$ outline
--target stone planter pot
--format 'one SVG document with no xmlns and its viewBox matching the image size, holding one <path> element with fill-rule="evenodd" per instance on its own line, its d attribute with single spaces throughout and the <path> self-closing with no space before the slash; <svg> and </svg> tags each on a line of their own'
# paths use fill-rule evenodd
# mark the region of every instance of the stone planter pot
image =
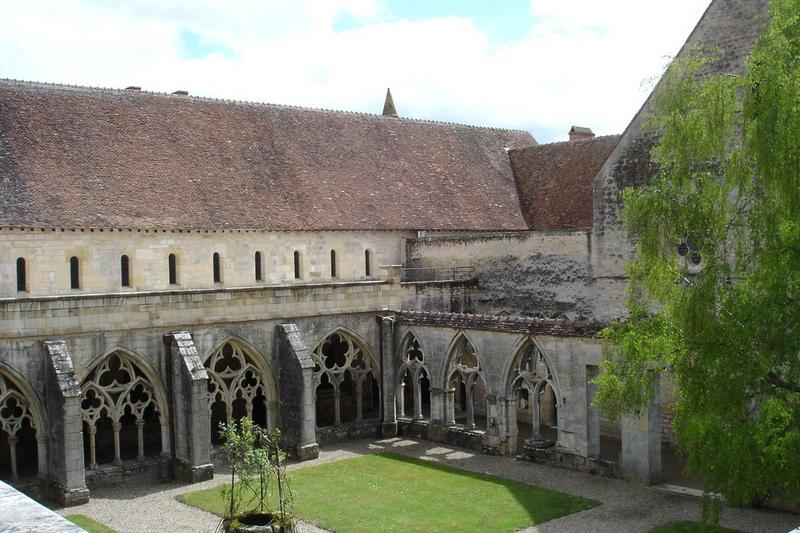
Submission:
<svg viewBox="0 0 800 533">
<path fill-rule="evenodd" d="M 294 526 L 283 526 L 276 524 L 276 515 L 269 513 L 256 513 L 254 514 L 244 515 L 232 520 L 224 520 L 223 525 L 225 533 L 294 533 Z"/>
</svg>

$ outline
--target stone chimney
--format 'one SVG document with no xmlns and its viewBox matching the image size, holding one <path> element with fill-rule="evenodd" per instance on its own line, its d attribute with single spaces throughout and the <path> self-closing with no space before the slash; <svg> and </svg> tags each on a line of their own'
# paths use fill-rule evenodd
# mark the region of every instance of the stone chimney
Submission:
<svg viewBox="0 0 800 533">
<path fill-rule="evenodd" d="M 587 139 L 595 137 L 595 135 L 591 129 L 587 127 L 575 126 L 573 125 L 569 131 L 569 140 L 574 141 L 583 139 Z"/>
<path fill-rule="evenodd" d="M 398 117 L 397 113 L 390 90 L 391 89 L 387 89 L 385 101 L 382 114 L 383 116 L 387 116 Z"/>
</svg>

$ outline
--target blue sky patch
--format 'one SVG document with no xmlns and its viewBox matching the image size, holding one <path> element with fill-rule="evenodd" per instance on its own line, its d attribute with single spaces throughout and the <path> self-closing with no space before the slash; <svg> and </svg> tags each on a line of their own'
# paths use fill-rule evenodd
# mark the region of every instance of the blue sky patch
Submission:
<svg viewBox="0 0 800 533">
<path fill-rule="evenodd" d="M 180 52 L 181 56 L 187 59 L 202 59 L 211 55 L 218 54 L 228 58 L 235 58 L 237 54 L 229 47 L 223 43 L 210 40 L 195 32 L 185 28 L 180 32 Z"/>
<path fill-rule="evenodd" d="M 488 2 L 484 0 L 388 0 L 389 19 L 381 22 L 394 22 L 400 20 L 418 21 L 435 18 L 456 17 L 472 19 L 476 27 L 485 33 L 491 43 L 503 43 L 521 40 L 533 27 L 534 20 L 530 13 L 530 0 L 504 0 L 500 2 Z M 368 21 L 356 19 L 344 13 L 334 24 L 335 31 L 345 31 L 359 28 L 375 21 Z"/>
</svg>

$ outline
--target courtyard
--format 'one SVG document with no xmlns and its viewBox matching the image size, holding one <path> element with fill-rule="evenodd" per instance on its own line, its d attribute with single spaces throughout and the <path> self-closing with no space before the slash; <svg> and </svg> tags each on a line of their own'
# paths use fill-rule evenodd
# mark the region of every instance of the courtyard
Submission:
<svg viewBox="0 0 800 533">
<path fill-rule="evenodd" d="M 397 516 L 416 508 L 415 516 L 433 515 L 445 519 L 453 510 L 441 507 L 462 505 L 482 508 L 485 497 L 498 497 L 490 506 L 495 514 L 512 515 L 522 509 L 528 513 L 526 526 L 512 525 L 482 530 L 503 531 L 515 529 L 533 532 L 646 532 L 669 523 L 698 520 L 700 509 L 700 499 L 630 483 L 518 461 L 505 457 L 484 455 L 432 442 L 397 437 L 388 439 L 354 441 L 322 448 L 318 459 L 291 465 L 290 470 L 303 470 L 324 464 L 331 482 L 324 503 L 325 507 L 339 509 L 342 516 L 373 516 L 374 524 L 364 520 L 355 530 L 368 531 L 385 530 L 384 521 L 396 523 Z M 64 515 L 84 514 L 119 532 L 158 531 L 215 531 L 220 517 L 181 502 L 187 494 L 217 487 L 229 479 L 224 471 L 218 471 L 212 480 L 190 486 L 172 481 L 131 481 L 114 487 L 94 489 L 90 503 L 60 511 Z M 785 532 L 796 526 L 796 516 L 774 511 L 725 507 L 720 525 L 744 532 Z M 470 503 L 454 489 L 447 495 L 446 487 L 417 482 L 414 470 L 427 464 L 446 467 L 446 474 L 464 476 L 470 482 L 462 485 L 477 492 Z M 374 493 L 370 494 L 370 470 L 381 458 L 390 458 L 396 476 L 409 475 L 407 491 L 400 494 L 389 492 L 372 481 Z M 484 481 L 502 486 L 508 496 L 504 501 L 498 494 L 485 495 L 480 486 L 470 484 Z M 297 489 L 296 505 L 298 517 L 319 521 L 301 501 L 303 491 Z M 344 465 L 360 458 L 370 461 L 349 463 L 363 469 L 363 479 L 350 475 L 359 469 L 348 469 Z M 299 523 L 299 531 L 326 531 L 307 521 Z M 364 491 L 362 497 L 350 498 L 361 480 Z M 351 531 L 334 522 L 325 523 L 339 531 Z M 428 531 L 443 530 L 429 523 Z M 337 485 L 336 474 L 344 476 Z M 492 516 L 492 528 L 499 520 Z M 566 507 L 547 510 L 565 503 Z"/>
</svg>

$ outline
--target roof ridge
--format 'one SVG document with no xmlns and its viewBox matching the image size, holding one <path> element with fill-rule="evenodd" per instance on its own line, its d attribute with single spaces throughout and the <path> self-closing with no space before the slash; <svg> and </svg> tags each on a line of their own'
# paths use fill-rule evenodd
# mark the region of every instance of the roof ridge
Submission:
<svg viewBox="0 0 800 533">
<path fill-rule="evenodd" d="M 589 138 L 572 140 L 558 141 L 547 143 L 542 143 L 535 145 L 516 148 L 513 148 L 509 151 L 518 151 L 527 150 L 533 148 L 545 148 L 550 146 L 565 145 L 573 145 L 600 140 L 605 140 L 616 137 L 621 139 L 622 135 L 621 133 L 615 134 L 602 135 Z"/>
<path fill-rule="evenodd" d="M 319 107 L 275 103 L 204 96 L 199 96 L 190 94 L 182 95 L 176 95 L 172 93 L 140 89 L 132 90 L 110 87 L 71 84 L 55 82 L 45 82 L 12 78 L 0 78 L 0 83 L 6 83 L 20 85 L 48 87 L 77 90 L 102 91 L 124 95 L 133 95 L 140 94 L 163 97 L 170 97 L 193 100 L 203 102 L 221 102 L 230 104 L 302 110 L 326 113 L 356 115 L 387 120 L 400 120 L 406 122 L 434 125 L 458 126 L 473 129 L 528 134 L 533 138 L 532 132 L 522 129 L 485 126 L 464 123 L 407 117 L 396 117 L 361 111 L 341 110 Z"/>
</svg>

